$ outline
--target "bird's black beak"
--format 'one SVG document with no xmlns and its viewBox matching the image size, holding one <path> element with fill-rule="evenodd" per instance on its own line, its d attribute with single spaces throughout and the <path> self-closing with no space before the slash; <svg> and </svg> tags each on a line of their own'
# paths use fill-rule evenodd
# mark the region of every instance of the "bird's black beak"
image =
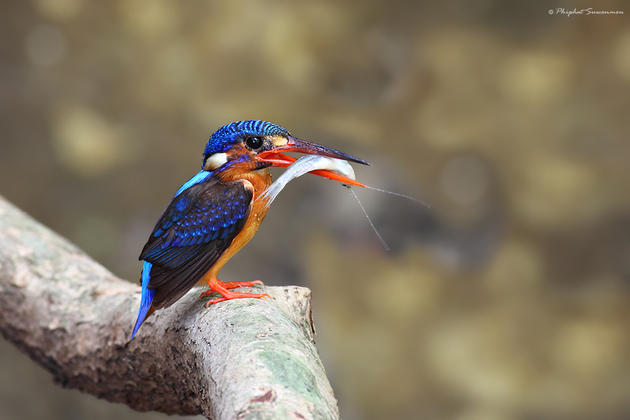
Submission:
<svg viewBox="0 0 630 420">
<path fill-rule="evenodd" d="M 261 161 L 271 163 L 275 166 L 288 166 L 280 163 L 277 157 L 283 152 L 292 152 L 310 154 L 330 157 L 367 165 L 371 165 L 366 161 L 335 149 L 289 136 L 284 138 L 279 136 L 273 141 L 274 145 L 272 149 L 258 154 L 257 159 Z"/>
<path fill-rule="evenodd" d="M 366 165 L 370 164 L 366 161 L 358 158 L 335 149 L 329 148 L 325 146 L 292 137 L 288 137 L 285 145 L 274 148 L 274 151 L 279 152 L 294 152 L 324 156 L 350 161 Z"/>
</svg>

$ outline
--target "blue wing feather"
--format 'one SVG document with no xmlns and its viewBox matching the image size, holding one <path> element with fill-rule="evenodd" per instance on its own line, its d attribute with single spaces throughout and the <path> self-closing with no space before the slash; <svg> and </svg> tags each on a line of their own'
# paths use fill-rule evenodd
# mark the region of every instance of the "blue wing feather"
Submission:
<svg viewBox="0 0 630 420">
<path fill-rule="evenodd" d="M 152 264 L 148 262 L 144 262 L 142 272 L 142 293 L 140 306 L 138 315 L 131 338 L 133 339 L 139 328 L 146 318 L 148 312 L 150 307 L 153 300 L 155 291 L 153 289 L 149 289 L 148 287 L 150 279 L 150 275 Z"/>
<path fill-rule="evenodd" d="M 245 217 L 249 210 L 249 199 L 243 195 L 232 198 L 225 197 L 221 200 L 200 196 L 193 197 L 189 194 L 184 193 L 181 197 L 176 197 L 165 213 L 161 221 L 153 232 L 152 237 L 160 240 L 155 242 L 141 254 L 141 259 L 168 266 L 178 266 L 187 259 L 195 257 L 202 249 L 195 246 L 206 244 L 219 237 L 224 239 L 235 230 L 234 226 L 240 222 Z"/>
<path fill-rule="evenodd" d="M 153 265 L 147 288 L 154 291 L 153 307 L 158 308 L 168 306 L 184 294 L 207 272 L 229 245 L 244 225 L 249 214 L 252 197 L 252 193 L 241 180 L 225 184 L 212 177 L 206 178 L 195 176 L 188 182 L 190 186 L 182 190 L 172 200 L 155 227 L 139 258 Z M 196 178 L 198 182 L 193 184 L 191 181 Z"/>
</svg>

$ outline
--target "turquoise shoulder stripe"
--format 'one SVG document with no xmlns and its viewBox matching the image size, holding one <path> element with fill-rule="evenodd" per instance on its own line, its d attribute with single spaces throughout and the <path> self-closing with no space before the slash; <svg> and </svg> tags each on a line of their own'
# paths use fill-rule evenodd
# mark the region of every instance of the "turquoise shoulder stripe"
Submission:
<svg viewBox="0 0 630 420">
<path fill-rule="evenodd" d="M 204 170 L 202 170 L 199 172 L 179 188 L 175 194 L 175 198 L 177 196 L 187 189 L 206 180 L 210 175 L 211 177 L 212 172 Z"/>
</svg>

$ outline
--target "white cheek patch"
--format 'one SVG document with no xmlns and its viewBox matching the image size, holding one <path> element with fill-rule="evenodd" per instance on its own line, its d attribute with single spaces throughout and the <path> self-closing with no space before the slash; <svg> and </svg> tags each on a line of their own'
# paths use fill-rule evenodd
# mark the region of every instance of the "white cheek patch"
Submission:
<svg viewBox="0 0 630 420">
<path fill-rule="evenodd" d="M 225 153 L 215 153 L 209 157 L 206 161 L 204 168 L 206 170 L 214 170 L 222 166 L 223 165 L 227 162 L 227 154 Z"/>
</svg>

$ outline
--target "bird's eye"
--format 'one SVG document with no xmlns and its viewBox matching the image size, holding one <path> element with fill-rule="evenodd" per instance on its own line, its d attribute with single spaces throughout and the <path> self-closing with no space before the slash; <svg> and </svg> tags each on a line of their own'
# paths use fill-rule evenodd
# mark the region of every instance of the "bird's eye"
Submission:
<svg viewBox="0 0 630 420">
<path fill-rule="evenodd" d="M 260 137 L 255 136 L 253 137 L 248 137 L 246 141 L 246 144 L 248 148 L 253 149 L 259 149 L 263 144 L 264 143 L 262 138 Z"/>
</svg>

